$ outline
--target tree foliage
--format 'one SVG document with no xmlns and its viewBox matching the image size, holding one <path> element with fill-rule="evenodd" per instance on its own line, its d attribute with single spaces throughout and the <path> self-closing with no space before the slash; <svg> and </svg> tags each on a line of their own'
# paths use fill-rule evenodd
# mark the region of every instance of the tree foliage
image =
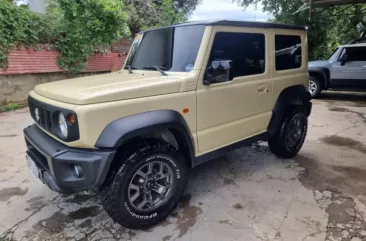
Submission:
<svg viewBox="0 0 366 241">
<path fill-rule="evenodd" d="M 48 19 L 53 17 L 52 16 L 38 15 L 29 11 L 26 7 L 19 7 L 7 0 L 0 0 L 0 68 L 7 68 L 7 56 L 10 50 L 15 46 L 28 46 L 52 41 L 54 28 Z"/>
<path fill-rule="evenodd" d="M 58 59 L 60 67 L 74 73 L 79 72 L 84 68 L 85 64 L 97 48 L 101 48 L 104 46 L 108 46 L 114 41 L 128 34 L 127 18 L 127 14 L 122 1 L 110 0 L 57 0 L 53 9 L 49 10 L 60 15 L 59 29 L 57 40 L 54 45 L 60 54 Z"/>
<path fill-rule="evenodd" d="M 73 73 L 80 72 L 84 67 L 86 62 L 96 49 L 109 45 L 114 41 L 129 34 L 127 23 L 127 13 L 122 1 L 118 0 L 53 0 L 48 2 L 48 10 L 46 15 L 37 14 L 28 10 L 27 6 L 18 6 L 6 0 L 0 0 L 0 68 L 7 68 L 7 55 L 13 47 L 21 45 L 27 47 L 33 46 L 44 43 L 53 43 L 60 54 L 58 59 L 60 67 Z"/>
<path fill-rule="evenodd" d="M 153 27 L 169 25 L 178 23 L 186 21 L 188 17 L 194 10 L 200 1 L 200 0 L 135 0 L 125 0 L 126 4 L 129 14 L 129 19 L 128 23 L 131 31 L 132 36 L 142 30 Z"/>
<path fill-rule="evenodd" d="M 310 59 L 320 59 L 329 57 L 329 56 L 336 46 L 347 43 L 352 40 L 362 37 L 366 37 L 366 4 L 360 4 L 340 6 L 328 8 L 313 8 L 311 20 L 309 22 L 309 11 L 307 10 L 294 14 L 301 6 L 304 2 L 297 0 L 233 0 L 244 8 L 251 4 L 259 5 L 260 3 L 263 7 L 263 10 L 272 14 L 273 18 L 271 21 L 283 23 L 302 25 L 308 26 L 309 54 Z"/>
<path fill-rule="evenodd" d="M 198 4 L 199 0 L 47 0 L 47 14 L 43 15 L 31 12 L 26 5 L 19 6 L 8 0 L 0 0 L 0 68 L 7 68 L 7 55 L 12 48 L 19 45 L 27 47 L 48 43 L 53 44 L 60 54 L 58 60 L 60 67 L 73 73 L 80 72 L 84 67 L 86 62 L 96 50 L 101 51 L 109 46 L 112 42 L 120 38 L 133 35 L 142 30 L 147 28 L 168 25 L 185 21 Z"/>
</svg>

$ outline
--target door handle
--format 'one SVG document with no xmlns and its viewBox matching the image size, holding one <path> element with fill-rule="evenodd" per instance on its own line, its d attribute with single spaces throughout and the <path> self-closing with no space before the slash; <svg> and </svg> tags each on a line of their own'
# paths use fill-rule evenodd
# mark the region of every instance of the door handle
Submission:
<svg viewBox="0 0 366 241">
<path fill-rule="evenodd" d="M 269 92 L 267 85 L 258 85 L 257 90 L 258 93 L 263 94 Z"/>
</svg>

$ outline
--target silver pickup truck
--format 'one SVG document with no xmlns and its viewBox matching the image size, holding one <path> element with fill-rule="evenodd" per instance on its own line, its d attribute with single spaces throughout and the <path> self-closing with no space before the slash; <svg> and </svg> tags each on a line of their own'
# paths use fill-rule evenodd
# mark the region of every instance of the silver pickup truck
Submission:
<svg viewBox="0 0 366 241">
<path fill-rule="evenodd" d="M 310 74 L 309 90 L 313 98 L 316 98 L 320 94 L 322 90 L 335 89 L 339 90 L 358 91 L 366 91 L 366 43 L 359 43 L 357 44 L 345 45 L 337 48 L 332 55 L 329 60 L 310 61 L 308 65 L 309 74 Z"/>
</svg>

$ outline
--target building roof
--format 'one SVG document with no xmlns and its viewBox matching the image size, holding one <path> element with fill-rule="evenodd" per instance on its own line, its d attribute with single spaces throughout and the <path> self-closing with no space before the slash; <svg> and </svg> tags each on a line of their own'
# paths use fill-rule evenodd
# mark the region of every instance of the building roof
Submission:
<svg viewBox="0 0 366 241">
<path fill-rule="evenodd" d="M 157 29 L 172 27 L 179 27 L 183 26 L 200 25 L 212 26 L 216 25 L 225 26 L 249 27 L 258 28 L 268 28 L 285 29 L 300 30 L 304 30 L 308 29 L 304 26 L 293 25 L 285 24 L 271 23 L 265 22 L 243 21 L 221 20 L 206 20 L 202 21 L 196 21 L 188 22 L 180 24 L 163 27 L 159 28 L 154 28 Z M 149 29 L 151 30 L 146 30 L 148 31 L 153 30 L 153 29 Z"/>
<path fill-rule="evenodd" d="M 329 7 L 333 6 L 350 4 L 365 3 L 365 0 L 303 0 L 304 3 L 309 4 L 311 3 L 312 6 L 317 7 Z"/>
<path fill-rule="evenodd" d="M 366 47 L 366 43 L 359 43 L 355 44 L 351 44 L 343 45 L 340 47 Z"/>
</svg>

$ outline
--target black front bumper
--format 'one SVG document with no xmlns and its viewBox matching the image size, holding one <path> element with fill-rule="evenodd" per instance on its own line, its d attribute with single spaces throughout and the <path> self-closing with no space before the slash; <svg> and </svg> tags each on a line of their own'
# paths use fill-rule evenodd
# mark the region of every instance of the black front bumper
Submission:
<svg viewBox="0 0 366 241">
<path fill-rule="evenodd" d="M 115 154 L 115 150 L 82 149 L 78 148 L 71 148 L 55 140 L 45 133 L 38 127 L 34 124 L 24 129 L 24 134 L 27 147 L 27 154 L 35 163 L 40 170 L 39 178 L 51 189 L 60 193 L 71 193 L 86 190 L 96 190 L 103 184 Z M 80 165 L 84 174 L 79 177 L 76 176 L 74 170 L 74 165 Z"/>
</svg>

